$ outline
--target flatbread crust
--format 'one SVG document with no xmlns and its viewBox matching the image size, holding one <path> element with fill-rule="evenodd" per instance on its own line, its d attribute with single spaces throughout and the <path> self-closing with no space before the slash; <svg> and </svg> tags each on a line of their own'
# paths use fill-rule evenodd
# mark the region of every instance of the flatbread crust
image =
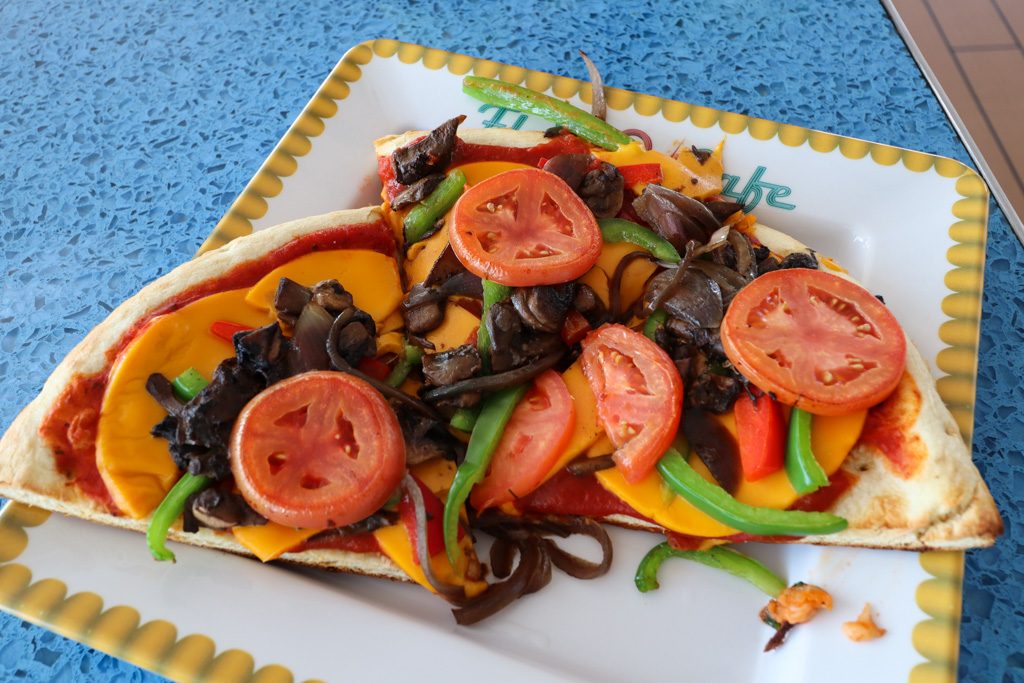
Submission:
<svg viewBox="0 0 1024 683">
<path fill-rule="evenodd" d="M 332 212 L 290 222 L 234 240 L 225 246 L 181 265 L 145 287 L 118 307 L 83 339 L 55 369 L 39 394 L 16 418 L 0 442 L 0 496 L 41 508 L 112 526 L 146 532 L 147 521 L 113 515 L 102 505 L 84 493 L 57 470 L 53 451 L 39 433 L 45 415 L 75 378 L 100 372 L 107 365 L 107 354 L 138 320 L 159 309 L 164 302 L 243 263 L 254 261 L 304 235 L 330 228 L 365 225 L 383 221 L 378 207 Z M 359 553 L 337 550 L 311 550 L 300 553 L 286 553 L 281 559 L 288 562 L 334 570 L 408 581 L 407 575 L 385 555 L 377 553 Z M 202 547 L 211 547 L 246 556 L 252 555 L 229 534 L 202 529 L 194 535 L 172 530 L 168 536 L 174 540 Z"/>
<path fill-rule="evenodd" d="M 547 138 L 542 131 L 521 131 L 505 128 L 465 129 L 459 128 L 457 136 L 465 143 L 486 146 L 527 149 L 550 142 L 552 138 Z M 388 156 L 398 149 L 428 134 L 431 131 L 411 131 L 398 135 L 391 135 L 380 138 L 374 141 L 374 146 L 377 157 Z"/>
</svg>

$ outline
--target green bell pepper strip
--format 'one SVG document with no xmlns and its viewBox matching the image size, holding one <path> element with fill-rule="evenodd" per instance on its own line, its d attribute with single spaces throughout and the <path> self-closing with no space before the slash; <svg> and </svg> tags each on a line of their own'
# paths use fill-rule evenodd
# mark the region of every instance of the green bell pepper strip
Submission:
<svg viewBox="0 0 1024 683">
<path fill-rule="evenodd" d="M 606 149 L 614 151 L 620 146 L 631 143 L 631 138 L 604 121 L 566 102 L 532 90 L 498 80 L 472 76 L 466 76 L 463 82 L 463 92 L 485 103 L 535 115 L 550 122 L 563 126 L 582 139 Z"/>
<path fill-rule="evenodd" d="M 208 487 L 213 480 L 204 476 L 195 476 L 186 472 L 171 489 L 154 512 L 147 529 L 147 543 L 154 558 L 159 561 L 175 560 L 174 554 L 165 547 L 167 533 L 171 525 L 183 513 L 186 500 L 191 495 Z M 194 368 L 190 367 L 172 381 L 172 387 L 179 398 L 187 402 L 196 396 L 209 382 Z"/>
<path fill-rule="evenodd" d="M 466 432 L 471 432 L 479 416 L 479 410 L 471 408 L 459 408 L 454 413 L 449 423 L 451 427 Z"/>
<path fill-rule="evenodd" d="M 457 469 L 445 503 L 443 522 L 443 532 L 446 551 L 453 568 L 458 568 L 462 552 L 457 540 L 460 511 L 468 498 L 472 487 L 484 478 L 494 452 L 514 409 L 527 390 L 527 384 L 496 392 L 486 397 L 470 438 L 465 457 Z"/>
<path fill-rule="evenodd" d="M 173 390 L 178 397 L 184 401 L 189 401 L 203 389 L 209 383 L 195 368 L 190 367 L 179 375 L 171 382 Z"/>
<path fill-rule="evenodd" d="M 785 582 L 760 562 L 737 551 L 719 546 L 704 550 L 682 550 L 673 548 L 666 541 L 649 550 L 640 563 L 635 576 L 635 584 L 640 592 L 648 592 L 659 588 L 657 573 L 662 563 L 669 558 L 678 558 L 692 560 L 716 569 L 720 569 L 748 582 L 772 598 L 777 597 L 786 587 Z"/>
<path fill-rule="evenodd" d="M 777 535 L 790 536 L 821 535 L 836 533 L 845 529 L 848 524 L 846 519 L 827 513 L 772 509 L 750 506 L 735 499 L 721 487 L 706 480 L 691 467 L 679 451 L 670 448 L 655 466 L 670 488 L 693 505 L 719 522 L 749 534 L 769 536 Z"/>
<path fill-rule="evenodd" d="M 657 330 L 663 326 L 668 317 L 667 313 L 664 310 L 658 309 L 651 314 L 644 323 L 643 330 L 644 335 L 653 341 L 656 341 Z"/>
<path fill-rule="evenodd" d="M 467 181 L 465 174 L 460 170 L 456 169 L 448 173 L 443 181 L 424 199 L 408 212 L 403 224 L 405 241 L 407 245 L 420 241 L 429 234 L 435 224 L 455 203 L 461 195 Z"/>
<path fill-rule="evenodd" d="M 422 362 L 422 349 L 418 347 L 406 343 L 403 354 L 384 382 L 390 386 L 398 387 L 403 383 L 414 366 Z"/>
<path fill-rule="evenodd" d="M 795 491 L 803 496 L 829 484 L 829 479 L 814 455 L 811 444 L 811 434 L 812 414 L 794 407 L 790 415 L 785 460 L 785 468 L 787 476 Z"/>
<path fill-rule="evenodd" d="M 629 220 L 616 218 L 603 218 L 598 220 L 604 243 L 610 243 L 627 242 L 638 246 L 649 251 L 657 260 L 674 263 L 678 263 L 683 259 L 674 246 L 652 230 Z"/>
<path fill-rule="evenodd" d="M 175 555 L 165 547 L 167 534 L 172 524 L 182 515 L 188 497 L 207 488 L 212 482 L 211 478 L 202 475 L 196 476 L 186 472 L 171 489 L 154 512 L 147 529 L 146 537 L 149 548 L 154 558 L 159 561 L 175 561 Z"/>
<path fill-rule="evenodd" d="M 486 327 L 486 323 L 491 306 L 498 302 L 508 299 L 512 293 L 512 288 L 508 286 L 484 279 L 482 283 L 483 291 L 483 298 L 480 324 L 478 330 L 478 350 L 482 358 L 485 371 L 489 372 L 490 337 Z"/>
</svg>

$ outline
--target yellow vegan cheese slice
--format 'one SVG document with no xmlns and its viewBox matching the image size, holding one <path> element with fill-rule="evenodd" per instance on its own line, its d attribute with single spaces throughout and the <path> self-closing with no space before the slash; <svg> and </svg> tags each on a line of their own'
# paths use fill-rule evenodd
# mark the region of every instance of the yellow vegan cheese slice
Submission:
<svg viewBox="0 0 1024 683">
<path fill-rule="evenodd" d="M 210 295 L 185 306 L 177 311 L 155 318 L 123 351 L 111 371 L 110 381 L 104 395 L 96 440 L 97 467 L 116 504 L 128 515 L 135 518 L 145 517 L 158 505 L 179 476 L 179 471 L 172 461 L 166 440 L 151 436 L 150 431 L 167 413 L 146 391 L 145 384 L 151 373 L 161 373 L 170 380 L 192 366 L 209 380 L 220 361 L 235 355 L 232 345 L 210 333 L 210 324 L 221 319 L 254 327 L 265 325 L 271 320 L 269 313 L 246 304 L 247 289 L 241 289 Z"/>
<path fill-rule="evenodd" d="M 433 352 L 437 353 L 453 349 L 468 343 L 475 343 L 475 333 L 480 324 L 480 319 L 458 304 L 449 301 L 446 305 L 442 324 L 425 335 L 427 340 L 434 344 Z"/>
<path fill-rule="evenodd" d="M 412 545 L 404 524 L 395 524 L 375 531 L 374 535 L 382 551 L 386 555 L 414 581 L 430 591 L 437 593 L 427 580 L 422 568 L 414 561 Z M 480 581 L 468 581 L 456 575 L 444 552 L 439 552 L 431 558 L 431 567 L 435 576 L 442 582 L 457 585 L 462 585 L 468 597 L 474 597 L 487 589 L 487 583 Z M 464 540 L 469 540 L 467 535 Z"/>
<path fill-rule="evenodd" d="M 702 164 L 690 149 L 683 149 L 676 159 L 661 152 L 645 149 L 641 143 L 634 142 L 627 145 L 621 146 L 616 151 L 595 150 L 593 155 L 618 167 L 656 163 L 660 165 L 663 178 L 660 184 L 691 197 L 702 199 L 721 193 L 722 188 L 721 180 L 723 171 L 722 154 L 722 143 Z M 641 194 L 648 183 L 636 183 L 630 188 L 637 194 Z"/>
<path fill-rule="evenodd" d="M 296 529 L 283 526 L 273 522 L 269 522 L 265 525 L 257 526 L 233 527 L 232 532 L 236 540 L 264 562 L 275 559 L 320 531 L 315 529 Z"/>
<path fill-rule="evenodd" d="M 374 251 L 357 249 L 353 250 L 331 250 L 315 252 L 300 257 L 273 270 L 252 287 L 246 301 L 255 307 L 267 311 L 271 310 L 280 279 L 287 277 L 305 286 L 310 286 L 322 280 L 335 279 L 352 295 L 355 305 L 365 311 L 379 324 L 395 312 L 403 297 L 403 293 L 396 263 L 393 258 Z"/>
</svg>

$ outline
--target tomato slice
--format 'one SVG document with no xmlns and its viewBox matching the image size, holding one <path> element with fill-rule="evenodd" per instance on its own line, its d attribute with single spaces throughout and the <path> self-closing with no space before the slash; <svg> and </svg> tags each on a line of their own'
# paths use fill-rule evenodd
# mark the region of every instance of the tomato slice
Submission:
<svg viewBox="0 0 1024 683">
<path fill-rule="evenodd" d="M 867 408 L 880 402 L 896 387 L 904 371 L 906 348 L 904 333 L 892 313 L 868 291 L 847 279 L 821 271 L 806 269 L 787 269 L 771 272 L 757 278 L 738 293 L 730 305 L 721 325 L 721 339 L 728 358 L 747 379 L 785 404 L 794 405 L 814 414 L 839 415 Z"/>
<path fill-rule="evenodd" d="M 449 222 L 449 240 L 456 254 L 468 270 L 481 277 L 509 286 L 526 286 L 563 283 L 580 277 L 593 266 L 601 252 L 602 242 L 600 230 L 593 213 L 562 179 L 555 175 L 538 169 L 526 168 L 504 172 L 482 181 L 465 192 L 453 208 Z"/>
<path fill-rule="evenodd" d="M 396 417 L 384 397 L 364 381 L 342 373 L 322 371 L 302 374 L 273 385 L 250 401 L 241 412 L 233 429 L 229 449 L 232 471 L 238 488 L 249 505 L 269 520 L 290 527 L 319 528 L 342 526 L 364 519 L 383 505 L 399 484 L 405 472 L 405 452 L 403 436 Z"/>
<path fill-rule="evenodd" d="M 556 371 L 548 370 L 536 378 L 533 384 L 513 412 L 496 449 L 486 476 L 472 491 L 470 501 L 478 511 L 513 501 L 528 494 L 540 485 L 568 444 L 575 426 L 576 414 L 574 402 L 562 377 Z"/>
<path fill-rule="evenodd" d="M 375 379 L 383 381 L 387 379 L 390 375 L 391 369 L 387 364 L 374 357 L 366 357 L 361 360 L 358 366 L 359 370 Z"/>
<path fill-rule="evenodd" d="M 683 394 L 683 384 L 677 369 L 668 354 L 648 338 L 622 325 L 606 325 L 588 335 L 582 343 L 582 369 L 595 396 L 599 421 L 616 449 L 613 459 L 629 483 L 636 483 L 649 474 L 676 436 L 680 420 Z"/>
</svg>

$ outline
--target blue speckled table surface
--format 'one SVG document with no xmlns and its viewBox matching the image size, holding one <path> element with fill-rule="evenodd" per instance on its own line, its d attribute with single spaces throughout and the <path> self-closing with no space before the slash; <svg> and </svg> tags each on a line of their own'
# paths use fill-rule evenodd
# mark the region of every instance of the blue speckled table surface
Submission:
<svg viewBox="0 0 1024 683">
<path fill-rule="evenodd" d="M 0 374 L 3 379 L 0 431 L 34 395 L 59 360 L 120 301 L 194 252 L 343 52 L 364 38 L 389 37 L 583 78 L 575 48 L 584 47 L 601 67 L 607 84 L 970 161 L 881 6 L 873 2 L 786 0 L 554 2 L 507 0 L 500 2 L 371 2 L 309 0 L 289 9 L 262 2 L 51 2 L 22 0 L 0 4 Z M 1006 518 L 1006 534 L 993 549 L 969 553 L 965 580 L 960 668 L 963 681 L 1024 681 L 1024 576 L 1020 562 L 1024 464 L 1020 344 L 1024 341 L 1021 249 L 997 209 L 990 220 L 979 372 L 974 454 Z M 0 680 L 159 680 L 156 676 L 0 613 Z"/>
</svg>

